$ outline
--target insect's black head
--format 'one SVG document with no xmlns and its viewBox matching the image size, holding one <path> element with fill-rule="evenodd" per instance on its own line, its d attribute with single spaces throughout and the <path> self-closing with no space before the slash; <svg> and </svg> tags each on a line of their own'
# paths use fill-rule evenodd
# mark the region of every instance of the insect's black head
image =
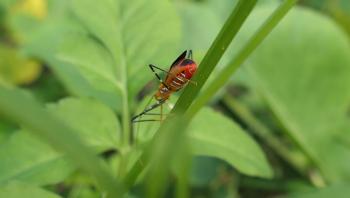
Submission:
<svg viewBox="0 0 350 198">
<path fill-rule="evenodd" d="M 180 66 L 187 66 L 195 63 L 194 62 L 194 61 L 190 59 L 185 59 L 181 62 Z"/>
</svg>

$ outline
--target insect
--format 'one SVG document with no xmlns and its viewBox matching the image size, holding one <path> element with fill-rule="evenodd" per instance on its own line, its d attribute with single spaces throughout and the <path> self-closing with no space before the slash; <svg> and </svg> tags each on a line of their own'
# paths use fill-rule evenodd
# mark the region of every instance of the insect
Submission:
<svg viewBox="0 0 350 198">
<path fill-rule="evenodd" d="M 196 71 L 197 65 L 192 59 L 192 50 L 186 50 L 171 64 L 170 69 L 166 71 L 154 65 L 150 64 L 149 67 L 154 74 L 160 82 L 159 87 L 157 91 L 150 100 L 147 105 L 145 109 L 141 113 L 137 115 L 132 118 L 132 122 L 157 121 L 162 121 L 162 106 L 169 98 L 173 93 L 178 91 L 184 87 L 188 82 L 194 82 L 190 80 Z M 148 112 L 160 106 L 161 107 L 160 120 L 142 120 L 137 119 L 144 115 L 156 115 Z M 167 73 L 164 82 L 156 71 L 157 70 Z M 153 105 L 149 105 L 154 98 L 156 101 Z"/>
</svg>

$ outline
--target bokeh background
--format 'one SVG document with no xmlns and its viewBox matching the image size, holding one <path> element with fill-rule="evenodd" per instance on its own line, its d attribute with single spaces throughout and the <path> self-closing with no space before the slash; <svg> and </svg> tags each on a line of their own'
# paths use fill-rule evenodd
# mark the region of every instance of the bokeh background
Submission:
<svg viewBox="0 0 350 198">
<path fill-rule="evenodd" d="M 277 197 L 281 196 L 302 197 L 347 197 L 350 192 L 350 12 L 350 0 L 301 0 L 257 49 L 213 99 L 210 106 L 227 120 L 242 128 L 261 148 L 262 164 L 256 165 L 267 172 L 253 172 L 258 169 L 252 161 L 253 171 L 248 168 L 240 168 L 238 158 L 221 157 L 198 156 L 194 158 L 189 178 L 190 197 Z M 144 107 L 143 97 L 154 92 L 158 83 L 147 68 L 148 63 L 152 63 L 166 69 L 176 56 L 186 49 L 194 50 L 194 59 L 199 63 L 219 31 L 237 1 L 233 0 L 174 0 L 161 3 L 157 0 L 146 2 L 120 0 L 120 12 L 111 16 L 97 5 L 95 11 L 91 4 L 73 3 L 68 0 L 0 0 L 0 86 L 18 88 L 27 92 L 51 111 L 67 119 L 78 128 L 84 125 L 82 131 L 101 131 L 106 135 L 86 133 L 90 142 L 114 168 L 118 167 L 118 159 L 114 158 L 119 150 L 114 147 L 121 141 L 106 130 L 120 128 L 114 124 L 123 110 L 122 93 L 117 91 L 114 86 L 119 86 L 118 80 L 126 81 L 130 113 L 135 114 Z M 0 114 L 0 197 L 20 197 L 29 192 L 28 197 L 102 197 L 93 180 L 45 145 L 23 135 L 21 126 Z M 261 0 L 220 62 L 213 76 L 231 60 L 278 4 L 279 0 Z M 115 32 L 119 33 L 113 37 L 107 37 L 103 40 L 117 57 L 118 63 L 127 67 L 126 76 L 120 68 L 108 67 L 113 60 L 103 51 L 93 45 L 99 41 L 90 38 L 90 34 L 107 35 Z M 208 120 L 200 118 L 194 121 L 193 125 L 201 125 L 225 130 L 225 122 L 211 118 L 212 111 L 203 114 Z M 138 141 L 147 141 L 153 132 L 146 132 L 156 124 L 140 125 Z M 130 191 L 130 197 L 143 197 L 143 185 L 142 181 Z M 245 146 L 237 139 L 227 144 L 233 147 Z M 82 114 L 88 115 L 93 111 L 95 116 L 74 120 Z M 173 181 L 169 180 L 168 195 L 174 191 Z M 84 20 L 70 20 L 76 16 L 85 16 Z M 250 159 L 251 152 L 241 154 Z M 74 98 L 84 98 L 84 103 L 79 102 Z M 113 81 L 112 73 L 117 75 L 117 81 Z M 90 99 L 99 100 L 99 104 L 92 103 Z M 94 126 L 94 122 L 100 122 L 103 126 Z M 110 114 L 118 115 L 111 119 Z M 256 155 L 260 157 L 259 147 Z"/>
</svg>

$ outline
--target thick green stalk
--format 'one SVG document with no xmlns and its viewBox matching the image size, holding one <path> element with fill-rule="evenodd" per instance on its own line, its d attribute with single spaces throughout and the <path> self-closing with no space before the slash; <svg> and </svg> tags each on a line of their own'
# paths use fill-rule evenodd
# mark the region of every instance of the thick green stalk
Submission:
<svg viewBox="0 0 350 198">
<path fill-rule="evenodd" d="M 106 164 L 102 160 L 95 156 L 94 151 L 86 145 L 82 141 L 76 134 L 78 134 L 74 130 L 60 121 L 48 112 L 38 103 L 28 95 L 14 89 L 6 88 L 0 86 L 0 112 L 22 126 L 37 137 L 58 151 L 66 155 L 71 161 L 94 177 L 99 187 L 105 192 L 107 192 L 107 197 L 118 197 L 122 192 L 122 186 L 113 178 L 111 173 L 108 169 Z"/>
<path fill-rule="evenodd" d="M 185 198 L 189 197 L 189 180 L 191 173 L 192 156 L 190 152 L 190 147 L 189 149 L 188 141 L 187 141 L 182 145 L 184 145 L 177 154 L 176 161 L 176 165 L 178 173 L 177 176 L 178 176 L 177 180 L 176 193 L 176 197 L 179 198 Z"/>
<path fill-rule="evenodd" d="M 262 42 L 266 37 L 276 26 L 292 7 L 296 4 L 297 0 L 285 0 L 274 12 L 267 20 L 257 31 L 239 52 L 235 58 L 224 68 L 220 72 L 217 77 L 197 99 L 193 104 L 187 111 L 187 115 L 191 118 L 199 111 L 201 107 L 205 105 L 218 90 L 225 85 L 225 84 L 237 69 L 252 53 Z"/>
<path fill-rule="evenodd" d="M 174 157 L 178 155 L 179 151 L 185 146 L 185 135 L 184 131 L 186 130 L 186 122 L 183 117 L 177 116 L 165 123 L 161 127 L 164 131 L 157 133 L 149 148 L 149 154 L 146 159 L 147 159 L 146 163 L 149 164 L 149 170 L 147 180 L 147 197 L 154 198 L 158 197 L 162 197 L 166 191 L 167 183 L 168 185 L 167 179 L 169 176 L 170 170 Z"/>
</svg>

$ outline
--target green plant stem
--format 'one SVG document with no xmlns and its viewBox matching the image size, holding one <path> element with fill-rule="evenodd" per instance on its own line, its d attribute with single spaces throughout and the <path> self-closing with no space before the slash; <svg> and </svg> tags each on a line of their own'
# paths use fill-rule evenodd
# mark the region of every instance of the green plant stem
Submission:
<svg viewBox="0 0 350 198">
<path fill-rule="evenodd" d="M 255 0 L 240 0 L 231 14 L 223 27 L 208 51 L 200 64 L 198 68 L 197 73 L 192 79 L 197 85 L 190 84 L 186 87 L 184 91 L 181 95 L 171 113 L 178 113 L 183 114 L 187 110 L 194 100 L 214 69 L 226 50 L 233 39 L 237 34 L 242 25 L 255 6 L 257 1 Z"/>
<path fill-rule="evenodd" d="M 120 154 L 119 168 L 117 173 L 120 178 L 126 174 L 127 167 L 126 169 L 127 159 L 127 151 L 128 151 L 130 147 L 129 142 L 131 136 L 130 123 L 129 107 L 128 100 L 128 96 L 126 91 L 123 91 L 122 95 L 123 101 L 122 123 L 123 132 L 122 135 L 122 147 L 119 154 Z"/>
<path fill-rule="evenodd" d="M 43 107 L 27 94 L 25 94 L 17 90 L 6 88 L 0 86 L 0 112 L 25 128 L 31 133 L 58 151 L 64 153 L 71 161 L 94 177 L 99 187 L 105 192 L 107 192 L 107 197 L 113 198 L 119 196 L 122 192 L 122 187 L 120 183 L 115 180 L 106 165 L 102 160 L 95 156 L 94 151 L 89 147 L 76 135 L 77 133 L 71 128 L 63 123 L 44 109 Z"/>
<path fill-rule="evenodd" d="M 127 63 L 126 56 L 125 51 L 126 53 L 126 47 L 121 35 L 123 34 L 121 33 L 120 33 L 118 38 L 119 42 L 120 52 L 122 52 L 122 55 L 117 58 L 118 51 L 114 52 L 115 57 L 114 60 L 116 64 L 120 67 L 120 72 L 116 73 L 116 77 L 117 76 L 119 75 L 120 81 L 121 79 L 122 89 L 122 124 L 123 130 L 122 137 L 123 147 L 128 149 L 129 145 L 130 147 L 131 131 L 130 127 L 131 125 L 130 121 L 129 102 L 128 94 Z M 119 30 L 123 30 L 123 28 L 124 28 L 122 23 L 119 24 Z M 123 11 L 119 10 L 118 14 L 123 13 L 121 12 Z M 121 14 L 118 17 L 122 18 Z M 120 159 L 123 160 L 125 159 Z"/>
<path fill-rule="evenodd" d="M 179 162 L 177 164 L 178 170 L 178 174 L 176 192 L 176 197 L 179 198 L 185 198 L 189 197 L 189 190 L 188 186 L 190 174 L 191 174 L 190 169 L 191 171 L 192 157 L 190 151 L 189 145 L 187 140 L 183 145 L 184 145 L 181 149 L 177 154 L 177 159 L 175 159 Z"/>
<path fill-rule="evenodd" d="M 295 168 L 300 174 L 304 175 L 307 171 L 308 161 L 301 152 L 291 152 L 290 149 L 280 142 L 280 140 L 274 136 L 272 132 L 251 113 L 248 108 L 238 101 L 228 95 L 223 97 L 223 101 L 231 110 L 235 112 L 244 123 L 250 128 L 252 132 L 258 136 L 270 146 L 281 158 L 285 160 Z"/>
<path fill-rule="evenodd" d="M 125 147 L 129 147 L 130 139 L 131 135 L 130 130 L 130 115 L 129 111 L 128 96 L 126 92 L 126 90 L 124 94 L 123 92 L 123 111 L 122 115 L 123 131 L 123 146 Z"/>
<path fill-rule="evenodd" d="M 161 192 L 158 190 L 164 187 L 164 183 L 168 170 L 174 149 L 181 146 L 182 141 L 185 136 L 185 131 L 190 119 L 180 116 L 185 112 L 199 92 L 230 43 L 255 5 L 257 0 L 240 0 L 231 14 L 212 45 L 201 63 L 197 72 L 193 80 L 197 82 L 196 86 L 191 85 L 187 86 L 174 108 L 171 115 L 174 115 L 168 117 L 157 132 L 148 149 L 145 150 L 139 160 L 146 164 L 151 161 L 155 164 L 158 162 L 163 165 L 158 166 L 156 171 L 151 169 L 151 173 L 157 174 L 157 177 L 151 176 L 150 185 L 154 183 L 156 184 L 148 189 L 150 189 L 149 196 L 161 196 Z M 140 165 L 142 163 L 136 163 L 128 174 L 125 179 L 125 183 L 127 187 L 131 187 L 144 167 Z M 152 160 L 149 159 L 150 153 L 152 153 Z"/>
<path fill-rule="evenodd" d="M 127 69 L 127 65 L 125 57 L 125 53 L 121 56 L 120 65 L 120 78 L 123 86 L 122 91 L 122 126 L 123 130 L 122 135 L 122 149 L 120 155 L 120 157 L 119 176 L 123 176 L 126 172 L 127 156 L 125 151 L 128 151 L 130 146 L 131 135 L 131 131 L 130 127 L 131 125 L 130 120 L 129 103 L 128 92 Z M 122 39 L 119 36 L 119 42 L 120 40 L 122 52 L 125 52 L 125 47 Z"/>
<path fill-rule="evenodd" d="M 186 122 L 185 118 L 180 116 L 176 116 L 162 125 L 161 128 L 165 131 L 160 133 L 158 132 L 153 139 L 148 151 L 149 154 L 147 158 L 146 164 L 149 164 L 149 169 L 147 182 L 147 194 L 149 198 L 158 197 L 163 197 L 167 186 L 167 179 L 169 175 L 170 169 L 174 158 L 185 145 L 185 138 Z"/>
<path fill-rule="evenodd" d="M 297 0 L 285 0 L 274 12 L 249 40 L 239 52 L 233 60 L 225 67 L 221 70 L 216 79 L 212 81 L 212 82 L 202 94 L 196 100 L 186 113 L 189 117 L 193 117 L 200 109 L 203 106 L 208 102 L 211 98 L 229 79 L 239 66 L 243 64 L 244 62 L 252 53 L 262 42 L 266 37 L 276 26 L 292 7 L 296 4 Z"/>
</svg>

